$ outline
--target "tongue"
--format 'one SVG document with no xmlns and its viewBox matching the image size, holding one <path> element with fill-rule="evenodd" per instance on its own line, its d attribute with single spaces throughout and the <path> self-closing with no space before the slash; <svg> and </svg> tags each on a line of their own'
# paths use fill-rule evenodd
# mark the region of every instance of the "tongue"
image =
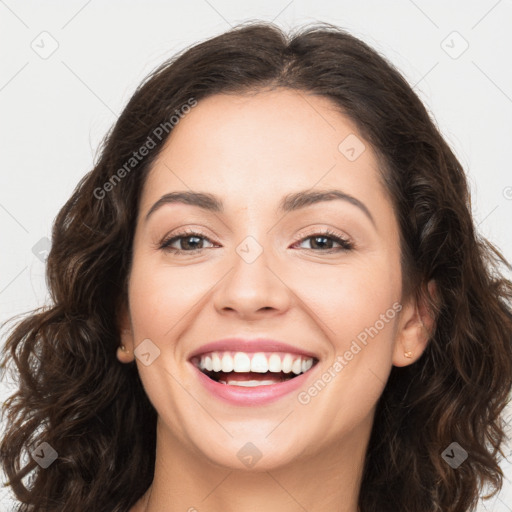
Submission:
<svg viewBox="0 0 512 512">
<path fill-rule="evenodd" d="M 261 381 L 266 380 L 272 380 L 276 382 L 280 382 L 288 379 L 296 374 L 286 374 L 282 372 L 277 373 L 271 372 L 262 373 L 254 372 L 219 372 L 215 374 L 219 376 L 219 381 L 244 381 L 257 380 Z"/>
</svg>

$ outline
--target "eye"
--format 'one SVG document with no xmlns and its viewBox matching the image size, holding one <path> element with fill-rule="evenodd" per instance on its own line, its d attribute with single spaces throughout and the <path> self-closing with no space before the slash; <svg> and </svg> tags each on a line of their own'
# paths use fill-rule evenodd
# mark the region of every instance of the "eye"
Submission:
<svg viewBox="0 0 512 512">
<path fill-rule="evenodd" d="M 312 247 L 305 249 L 317 251 L 319 247 L 321 252 L 339 252 L 352 250 L 354 247 L 353 243 L 346 239 L 329 230 L 325 230 L 320 232 L 314 233 L 305 237 L 300 238 L 297 243 L 309 240 L 311 240 L 310 245 Z M 339 248 L 333 248 L 332 246 L 333 242 L 339 245 Z"/>
<path fill-rule="evenodd" d="M 201 240 L 207 240 L 212 243 L 209 239 L 200 232 L 192 231 L 184 231 L 162 241 L 159 245 L 160 249 L 166 252 L 171 252 L 176 254 L 199 251 L 204 248 L 202 246 Z M 182 248 L 171 247 L 177 242 L 180 243 Z"/>
<path fill-rule="evenodd" d="M 162 240 L 159 245 L 159 249 L 176 254 L 191 253 L 204 249 L 202 240 L 206 240 L 213 245 L 210 239 L 200 232 L 190 230 L 179 233 Z M 352 250 L 354 247 L 353 243 L 346 239 L 329 230 L 314 233 L 305 237 L 299 238 L 295 244 L 309 240 L 313 240 L 312 247 L 304 249 L 320 252 L 329 252 L 327 253 L 346 251 Z M 172 247 L 177 241 L 181 246 L 181 248 Z M 340 245 L 338 248 L 332 247 L 332 243 Z"/>
</svg>

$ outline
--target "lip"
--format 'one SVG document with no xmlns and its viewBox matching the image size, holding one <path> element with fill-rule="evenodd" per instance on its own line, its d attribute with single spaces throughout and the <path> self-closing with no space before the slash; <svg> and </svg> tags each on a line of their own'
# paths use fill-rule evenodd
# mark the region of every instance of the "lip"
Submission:
<svg viewBox="0 0 512 512">
<path fill-rule="evenodd" d="M 253 406 L 264 405 L 275 401 L 295 391 L 305 384 L 315 370 L 317 364 L 313 365 L 308 371 L 286 381 L 278 383 L 253 387 L 246 387 L 229 385 L 214 381 L 206 375 L 197 367 L 191 363 L 193 370 L 197 374 L 199 381 L 209 393 L 229 404 L 239 406 Z"/>
<path fill-rule="evenodd" d="M 315 369 L 319 360 L 319 356 L 312 352 L 290 344 L 267 338 L 248 339 L 233 337 L 207 343 L 192 352 L 189 356 L 188 360 L 197 376 L 200 383 L 209 393 L 219 399 L 232 405 L 243 406 L 250 406 L 265 405 L 292 393 L 305 384 Z M 288 353 L 300 356 L 313 358 L 316 362 L 309 370 L 289 380 L 273 384 L 251 387 L 234 386 L 214 381 L 207 376 L 193 363 L 192 359 L 203 354 L 218 351 L 255 353 L 262 352 L 275 352 Z"/>
<path fill-rule="evenodd" d="M 189 355 L 189 361 L 194 357 L 206 353 L 217 351 L 228 351 L 254 353 L 261 352 L 284 352 L 297 355 L 319 359 L 317 355 L 311 352 L 283 342 L 266 338 L 259 338 L 250 340 L 241 338 L 226 338 L 204 344 Z"/>
</svg>

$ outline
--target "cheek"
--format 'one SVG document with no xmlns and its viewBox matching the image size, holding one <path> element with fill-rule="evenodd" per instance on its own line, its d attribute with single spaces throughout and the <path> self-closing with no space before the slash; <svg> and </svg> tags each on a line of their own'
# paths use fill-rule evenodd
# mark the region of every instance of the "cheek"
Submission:
<svg viewBox="0 0 512 512">
<path fill-rule="evenodd" d="M 169 266 L 164 264 L 152 265 L 150 261 L 146 260 L 137 265 L 135 261 L 130 279 L 130 307 L 133 325 L 137 336 L 152 337 L 156 339 L 162 339 L 179 321 L 192 311 L 195 305 L 200 307 L 201 299 L 211 287 L 208 274 L 195 271 L 190 267 Z"/>
<path fill-rule="evenodd" d="M 400 271 L 384 261 L 362 262 L 355 264 L 335 267 L 326 265 L 316 268 L 314 272 L 302 271 L 296 282 L 300 287 L 301 299 L 319 319 L 329 337 L 336 342 L 336 349 L 341 348 L 350 340 L 357 337 L 361 332 L 377 323 L 379 330 L 390 332 L 389 325 L 394 323 L 395 311 L 392 306 L 400 297 Z M 384 326 L 382 324 L 381 315 L 385 315 Z"/>
</svg>

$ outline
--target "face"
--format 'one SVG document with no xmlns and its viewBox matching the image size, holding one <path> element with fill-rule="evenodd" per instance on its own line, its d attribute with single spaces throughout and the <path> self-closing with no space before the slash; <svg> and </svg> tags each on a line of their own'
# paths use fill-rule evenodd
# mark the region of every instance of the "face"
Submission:
<svg viewBox="0 0 512 512">
<path fill-rule="evenodd" d="M 376 403 L 383 390 L 392 365 L 406 365 L 420 357 L 423 346 L 415 318 L 416 305 L 402 302 L 399 233 L 390 198 L 380 182 L 377 156 L 349 119 L 338 113 L 327 98 L 281 89 L 252 95 L 215 95 L 199 102 L 174 129 L 144 184 L 135 234 L 122 341 L 133 354 L 147 395 L 158 413 L 161 442 L 180 447 L 181 451 L 226 468 L 243 468 L 243 455 L 263 455 L 257 464 L 262 471 L 328 453 L 336 445 L 361 441 L 369 435 Z M 173 201 L 170 193 L 200 191 L 215 202 Z M 209 378 L 196 365 L 212 369 Z M 338 191 L 322 198 L 318 192 Z M 131 357 L 121 354 L 119 359 L 127 363 Z"/>
</svg>

